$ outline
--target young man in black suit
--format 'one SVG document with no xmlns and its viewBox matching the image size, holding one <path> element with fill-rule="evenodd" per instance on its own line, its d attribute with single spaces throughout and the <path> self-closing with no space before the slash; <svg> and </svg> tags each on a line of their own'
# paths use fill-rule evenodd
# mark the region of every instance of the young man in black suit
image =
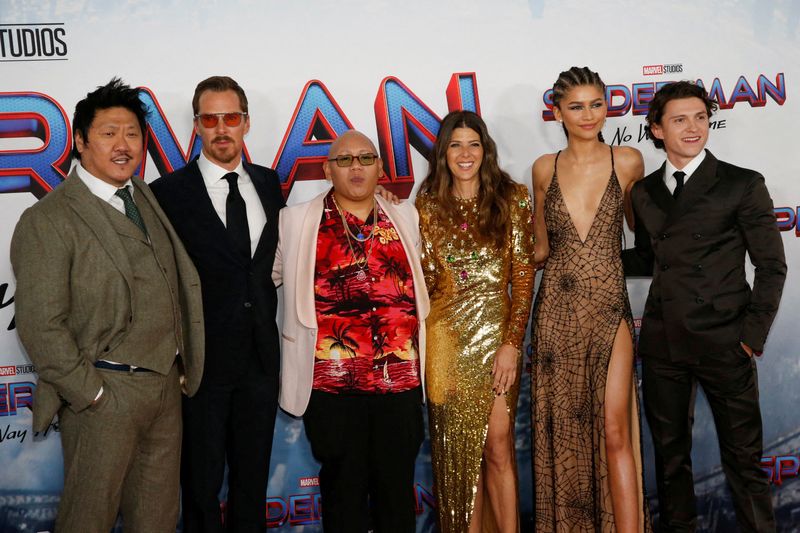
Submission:
<svg viewBox="0 0 800 533">
<path fill-rule="evenodd" d="M 284 205 L 279 178 L 273 170 L 242 161 L 243 140 L 250 127 L 246 94 L 230 77 L 213 76 L 199 83 L 192 101 L 196 133 L 202 140 L 202 153 L 183 168 L 152 183 L 153 192 L 175 228 L 200 274 L 206 327 L 206 361 L 201 385 L 195 397 L 185 399 L 183 407 L 184 430 L 182 476 L 184 532 L 223 532 L 218 494 L 222 485 L 226 460 L 229 470 L 225 530 L 239 532 L 260 532 L 265 530 L 265 501 L 277 401 L 279 365 L 279 336 L 275 320 L 277 298 L 271 275 L 277 241 L 278 212 Z"/>
<path fill-rule="evenodd" d="M 720 161 L 704 148 L 708 138 L 710 117 L 716 106 L 702 87 L 687 81 L 667 85 L 655 94 L 646 117 L 653 143 L 666 151 L 667 159 L 661 168 L 634 185 L 630 193 L 635 215 L 635 249 L 624 252 L 626 275 L 653 276 L 643 317 L 638 349 L 643 361 L 643 389 L 645 410 L 654 441 L 661 531 L 695 531 L 696 513 L 691 463 L 691 443 L 696 384 L 702 385 L 715 419 L 723 469 L 732 491 L 737 520 L 742 531 L 775 531 L 769 481 L 761 467 L 762 429 L 754 355 L 760 355 L 779 305 L 787 268 L 781 238 L 776 226 L 773 204 L 761 174 Z M 745 252 L 756 269 L 752 290 L 745 278 Z"/>
</svg>

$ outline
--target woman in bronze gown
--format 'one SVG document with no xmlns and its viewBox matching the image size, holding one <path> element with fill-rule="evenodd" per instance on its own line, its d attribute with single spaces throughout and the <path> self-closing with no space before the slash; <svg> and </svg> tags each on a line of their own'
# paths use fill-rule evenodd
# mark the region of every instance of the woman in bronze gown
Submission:
<svg viewBox="0 0 800 533">
<path fill-rule="evenodd" d="M 496 147 L 482 119 L 476 113 L 462 111 L 450 113 L 443 120 L 431 155 L 429 172 L 416 199 L 423 245 L 422 264 L 431 301 L 431 310 L 427 322 L 427 354 L 426 375 L 435 494 L 438 502 L 439 531 L 458 533 L 485 531 L 517 532 L 519 527 L 516 469 L 514 454 L 514 419 L 521 364 L 520 351 L 530 310 L 534 277 L 531 200 L 526 186 L 514 182 L 498 167 Z"/>
<path fill-rule="evenodd" d="M 546 262 L 534 309 L 532 395 L 536 532 L 587 531 L 619 532 L 650 531 L 651 526 L 643 488 L 638 408 L 633 355 L 633 325 L 620 255 L 625 193 L 644 174 L 641 153 L 630 147 L 612 147 L 604 143 L 600 132 L 607 114 L 605 86 L 596 73 L 586 68 L 574 67 L 560 75 L 553 88 L 553 112 L 567 135 L 567 147 L 558 153 L 544 155 L 535 161 L 532 171 L 535 205 L 536 264 Z"/>
</svg>

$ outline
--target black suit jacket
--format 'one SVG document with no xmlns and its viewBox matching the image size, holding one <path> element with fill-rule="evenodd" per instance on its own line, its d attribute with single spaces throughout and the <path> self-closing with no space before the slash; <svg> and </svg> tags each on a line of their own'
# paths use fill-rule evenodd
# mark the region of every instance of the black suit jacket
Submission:
<svg viewBox="0 0 800 533">
<path fill-rule="evenodd" d="M 678 199 L 674 200 L 663 180 L 665 165 L 633 186 L 631 195 L 635 216 L 635 248 L 622 253 L 626 276 L 653 276 L 645 307 L 639 341 L 639 353 L 644 356 L 668 358 L 674 361 L 698 361 L 704 353 L 712 353 L 734 348 L 740 340 L 756 351 L 761 351 L 778 308 L 787 269 L 781 237 L 777 228 L 772 202 L 762 176 L 756 172 L 719 161 L 708 150 L 705 159 L 690 178 Z M 755 267 L 755 279 L 752 291 L 745 278 L 745 251 Z"/>
<path fill-rule="evenodd" d="M 284 205 L 278 175 L 271 169 L 245 162 L 244 167 L 251 178 L 265 210 L 267 221 L 252 259 L 248 262 L 237 252 L 212 204 L 196 159 L 182 168 L 151 183 L 151 189 L 179 235 L 200 276 L 205 320 L 206 354 L 203 383 L 229 381 L 242 371 L 254 340 L 255 350 L 265 371 L 277 377 L 279 369 L 279 335 L 276 324 L 277 296 L 271 276 L 278 236 L 278 212 Z"/>
</svg>

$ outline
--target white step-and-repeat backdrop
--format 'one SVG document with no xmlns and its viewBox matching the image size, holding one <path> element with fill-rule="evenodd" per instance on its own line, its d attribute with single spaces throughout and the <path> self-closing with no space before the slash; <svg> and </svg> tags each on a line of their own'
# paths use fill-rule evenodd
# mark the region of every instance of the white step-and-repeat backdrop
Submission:
<svg viewBox="0 0 800 533">
<path fill-rule="evenodd" d="M 764 468 L 770 473 L 780 530 L 793 531 L 800 522 L 800 432 L 798 343 L 793 318 L 800 291 L 800 206 L 798 133 L 800 109 L 795 102 L 795 75 L 800 75 L 800 2 L 787 0 L 641 2 L 634 0 L 598 2 L 531 0 L 464 1 L 308 0 L 301 2 L 227 0 L 101 2 L 97 0 L 0 1 L 0 532 L 51 531 L 63 478 L 58 423 L 42 434 L 32 434 L 30 404 L 37 376 L 16 336 L 13 304 L 15 283 L 6 252 L 19 214 L 63 180 L 71 164 L 71 117 L 76 101 L 114 76 L 146 89 L 143 96 L 151 111 L 143 176 L 148 181 L 181 166 L 200 149 L 192 134 L 191 99 L 195 84 L 209 75 L 224 74 L 235 77 L 248 93 L 252 127 L 247 140 L 247 157 L 279 171 L 290 204 L 309 198 L 325 188 L 319 164 L 332 137 L 353 126 L 378 141 L 394 191 L 410 196 L 428 168 L 424 158 L 438 130 L 438 120 L 453 108 L 475 109 L 483 115 L 499 147 L 501 164 L 516 179 L 530 185 L 530 164 L 539 155 L 565 145 L 563 134 L 548 112 L 548 90 L 562 69 L 586 64 L 603 75 L 611 102 L 604 134 L 608 142 L 640 148 L 649 173 L 662 163 L 663 155 L 646 139 L 643 128 L 648 101 L 662 83 L 682 79 L 701 81 L 721 105 L 713 119 L 709 147 L 718 158 L 762 171 L 772 194 L 789 264 L 789 274 L 780 311 L 758 368 L 765 428 Z M 265 512 L 272 528 L 302 531 L 321 531 L 317 471 L 300 422 L 282 413 L 278 420 Z M 702 532 L 734 529 L 733 511 L 721 472 L 714 428 L 704 399 L 699 399 L 695 429 L 694 464 Z M 520 402 L 517 436 L 523 530 L 533 530 L 530 458 L 529 387 L 526 383 Z M 417 473 L 418 531 L 435 531 L 428 443 L 419 454 Z M 629 282 L 633 311 L 638 318 L 648 286 L 646 279 Z M 646 432 L 647 480 L 655 511 L 651 440 Z"/>
</svg>

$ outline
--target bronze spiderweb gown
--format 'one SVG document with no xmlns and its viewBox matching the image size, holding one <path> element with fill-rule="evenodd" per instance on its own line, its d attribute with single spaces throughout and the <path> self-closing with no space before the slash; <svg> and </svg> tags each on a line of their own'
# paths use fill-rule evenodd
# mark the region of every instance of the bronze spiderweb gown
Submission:
<svg viewBox="0 0 800 533">
<path fill-rule="evenodd" d="M 529 315 L 534 281 L 532 224 L 530 196 L 525 186 L 517 183 L 509 200 L 511 228 L 500 251 L 491 243 L 482 242 L 477 233 L 477 201 L 471 200 L 459 201 L 459 215 L 457 220 L 440 221 L 438 203 L 425 193 L 416 197 L 423 247 L 422 264 L 430 297 L 431 310 L 426 322 L 427 334 L 426 384 L 435 492 L 438 504 L 439 532 L 444 533 L 465 533 L 471 520 L 490 414 L 495 399 L 490 372 L 496 350 L 505 343 L 521 348 Z M 512 428 L 519 389 L 519 377 L 507 396 Z M 488 500 L 483 500 L 483 531 L 491 531 L 494 520 Z"/>
<path fill-rule="evenodd" d="M 534 306 L 532 390 L 535 517 L 537 533 L 590 531 L 615 532 L 605 444 L 605 420 L 604 405 L 609 362 L 616 334 L 622 322 L 633 335 L 632 319 L 620 255 L 623 217 L 623 194 L 614 170 L 611 152 L 612 171 L 585 241 L 580 238 L 564 202 L 557 176 L 557 155 L 552 180 L 545 197 L 544 208 L 550 251 Z M 634 374 L 632 393 L 631 433 L 637 472 L 641 513 L 640 530 L 650 531 L 650 520 L 643 489 L 638 406 Z"/>
</svg>

